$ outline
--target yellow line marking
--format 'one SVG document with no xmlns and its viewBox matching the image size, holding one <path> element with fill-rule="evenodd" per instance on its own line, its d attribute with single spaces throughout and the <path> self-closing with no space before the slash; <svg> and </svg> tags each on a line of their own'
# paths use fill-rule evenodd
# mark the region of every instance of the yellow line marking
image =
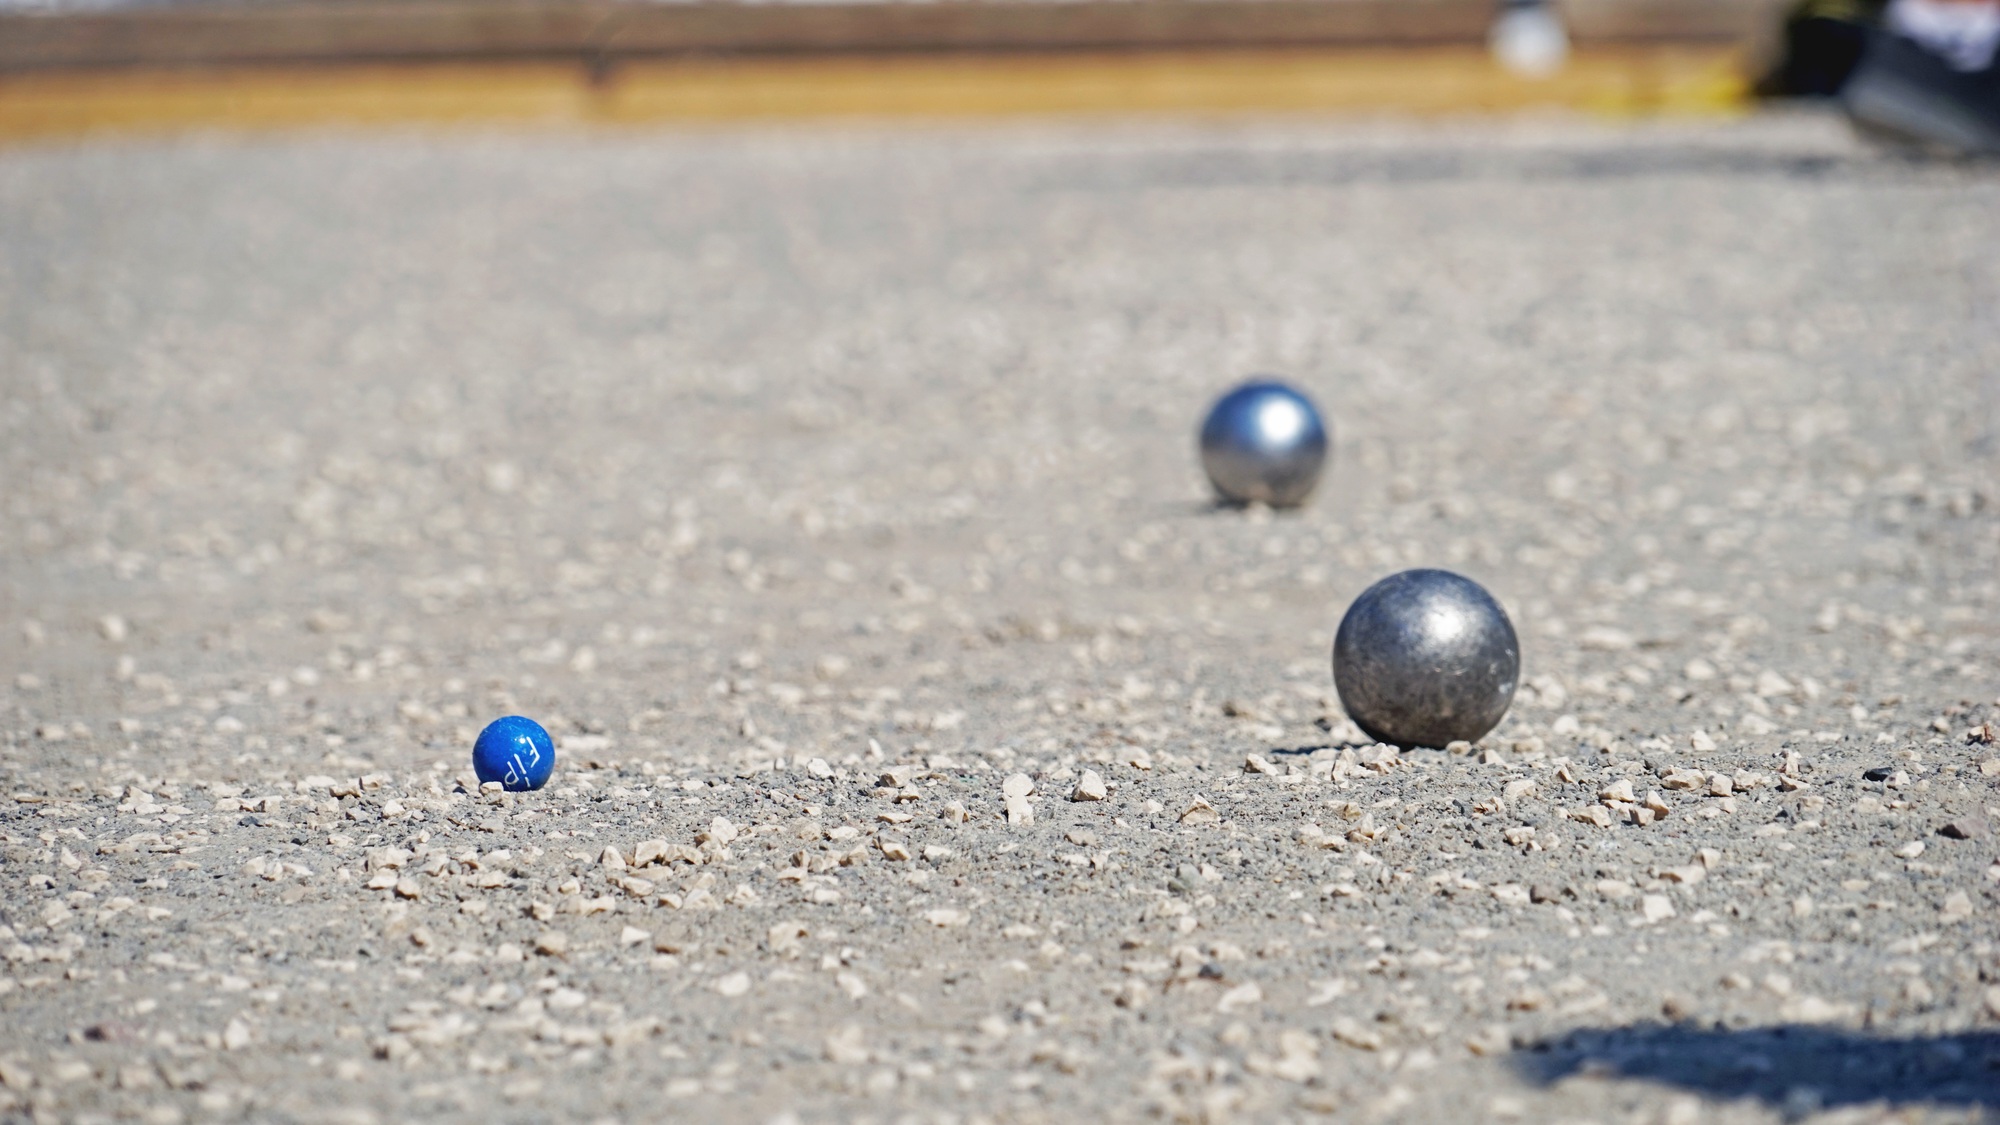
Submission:
<svg viewBox="0 0 2000 1125">
<path fill-rule="evenodd" d="M 1714 46 L 1585 49 L 1554 77 L 1531 80 L 1508 74 L 1477 48 L 1299 50 L 761 59 L 624 63 L 605 82 L 591 83 L 580 66 L 546 63 L 34 74 L 0 77 L 0 138 L 25 139 L 112 131 L 246 130 L 413 123 L 621 124 L 799 119 L 1111 114 L 1225 114 L 1251 112 L 1450 114 L 1558 108 L 1610 114 L 1707 114 L 1739 112 L 1749 92 L 1734 51 Z"/>
</svg>

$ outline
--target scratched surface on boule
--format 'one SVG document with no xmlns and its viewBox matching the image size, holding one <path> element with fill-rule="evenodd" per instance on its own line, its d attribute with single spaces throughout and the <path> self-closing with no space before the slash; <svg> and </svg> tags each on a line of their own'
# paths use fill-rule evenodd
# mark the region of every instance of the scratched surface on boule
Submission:
<svg viewBox="0 0 2000 1125">
<path fill-rule="evenodd" d="M 1174 1117 L 1768 1121 L 1873 1105 L 1946 1119 L 1993 1100 L 1994 928 L 1995 709 L 2000 190 L 1986 169 L 1879 159 L 1819 116 L 1692 126 L 1023 126 L 902 132 L 344 134 L 58 144 L 0 154 L 0 465 L 7 532 L 1 539 L 0 1104 L 49 1118 L 954 1120 Z M 1347 601 L 1385 573 L 1447 566 L 1492 589 L 1520 631 L 1523 683 L 1512 712 L 1471 754 L 1390 753 L 1360 738 L 1332 698 L 1327 651 Z M 1338 439 L 1323 485 L 1296 515 L 1213 508 L 1192 445 L 1200 411 L 1248 373 L 1281 372 L 1316 397 Z M 509 712 L 542 721 L 560 742 L 558 772 L 540 793 L 481 796 L 468 757 L 479 728 Z"/>
</svg>

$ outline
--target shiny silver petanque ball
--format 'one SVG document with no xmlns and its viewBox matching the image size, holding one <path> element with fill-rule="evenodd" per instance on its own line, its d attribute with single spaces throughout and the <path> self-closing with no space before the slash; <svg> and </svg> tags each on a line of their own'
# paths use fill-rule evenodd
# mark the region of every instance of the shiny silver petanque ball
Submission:
<svg viewBox="0 0 2000 1125">
<path fill-rule="evenodd" d="M 1482 586 L 1455 573 L 1433 569 L 1415 569 L 1391 575 L 1362 592 L 1345 614 L 1335 638 L 1332 662 L 1337 691 L 1348 714 L 1365 733 L 1379 741 L 1404 746 L 1443 747 L 1454 741 L 1475 741 L 1495 727 L 1511 705 L 1519 677 L 1519 648 L 1516 633 L 1504 610 Z"/>
<path fill-rule="evenodd" d="M 1240 504 L 1257 501 L 1275 507 L 1294 507 L 1304 502 L 1317 484 L 1329 447 L 1328 433 L 1315 406 L 1301 392 L 1279 381 L 1259 377 L 1228 392 L 1211 409 L 1201 429 L 1199 439 L 1203 468 L 1222 500 Z"/>
</svg>

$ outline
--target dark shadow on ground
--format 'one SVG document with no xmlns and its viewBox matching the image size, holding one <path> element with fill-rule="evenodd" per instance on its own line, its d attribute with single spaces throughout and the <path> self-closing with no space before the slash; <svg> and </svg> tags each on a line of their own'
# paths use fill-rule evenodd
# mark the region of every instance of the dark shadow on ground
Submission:
<svg viewBox="0 0 2000 1125">
<path fill-rule="evenodd" d="M 1997 157 L 1934 158 L 1899 150 L 1881 149 L 1842 153 L 1768 151 L 1740 146 L 1680 145 L 1521 149 L 1459 145 L 1448 147 L 1351 148 L 1324 152 L 1246 151 L 1236 147 L 1140 155 L 1111 164 L 1096 157 L 1074 160 L 1042 173 L 1035 187 L 1046 190 L 1131 189 L 1135 187 L 1211 188 L 1278 185 L 1421 184 L 1470 181 L 1528 183 L 1572 181 L 1614 181 L 1685 175 L 1806 181 L 1952 172 L 1985 176 L 2000 167 Z"/>
<path fill-rule="evenodd" d="M 1255 505 L 1251 502 L 1219 498 L 1204 500 L 1176 502 L 1160 506 L 1173 515 L 1189 514 L 1197 516 L 1228 516 L 1241 518 L 1247 515 Z M 1262 510 L 1273 520 L 1297 520 L 1301 518 L 1304 510 L 1302 506 L 1283 508 L 1273 508 L 1266 506 Z"/>
<path fill-rule="evenodd" d="M 1983 1109 L 1982 1119 L 1995 1120 L 2000 1111 L 2000 1030 L 1925 1037 L 1897 1038 L 1826 1027 L 1786 1025 L 1743 1029 L 1644 1025 L 1631 1027 L 1576 1030 L 1517 1051 L 1510 1058 L 1525 1079 L 1546 1085 L 1579 1073 L 1650 1080 L 1718 1098 L 1758 1098 L 1794 1117 L 1829 1108 L 1872 1103 L 1910 1104 Z"/>
</svg>

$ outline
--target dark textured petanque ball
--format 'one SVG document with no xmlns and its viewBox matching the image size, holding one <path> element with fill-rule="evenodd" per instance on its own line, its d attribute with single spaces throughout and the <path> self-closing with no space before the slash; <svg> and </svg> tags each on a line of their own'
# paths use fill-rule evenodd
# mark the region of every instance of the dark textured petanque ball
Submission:
<svg viewBox="0 0 2000 1125">
<path fill-rule="evenodd" d="M 1388 576 L 1364 591 L 1349 608 L 1338 629 L 1332 654 L 1336 689 L 1349 716 L 1370 738 L 1403 746 L 1443 747 L 1454 741 L 1475 741 L 1497 726 L 1512 702 L 1519 676 L 1519 647 L 1515 630 L 1499 603 L 1481 585 L 1447 570 L 1415 569 Z"/>
<path fill-rule="evenodd" d="M 1262 378 L 1244 383 L 1222 397 L 1213 405 L 1199 433 L 1202 466 L 1222 500 L 1240 504 L 1259 502 L 1278 508 L 1302 505 L 1317 484 L 1329 448 L 1328 434 L 1317 409 L 1301 392 L 1281 382 Z"/>
</svg>

